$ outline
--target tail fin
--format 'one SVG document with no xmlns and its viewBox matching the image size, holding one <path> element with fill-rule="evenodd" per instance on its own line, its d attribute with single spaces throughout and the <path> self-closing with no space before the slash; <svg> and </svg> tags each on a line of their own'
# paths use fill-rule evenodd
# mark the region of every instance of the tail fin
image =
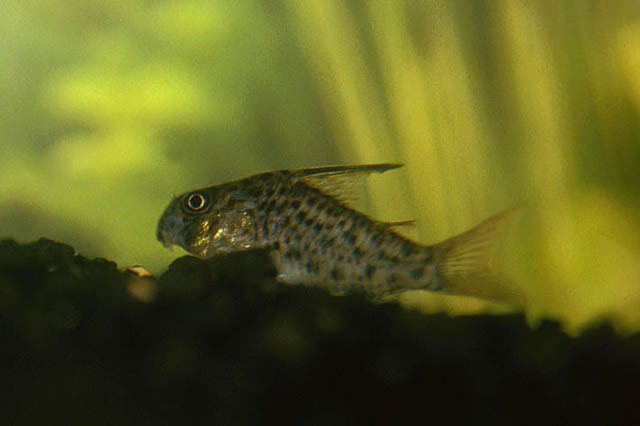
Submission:
<svg viewBox="0 0 640 426">
<path fill-rule="evenodd" d="M 439 258 L 437 265 L 438 275 L 443 291 L 450 294 L 466 295 L 492 299 L 505 302 L 515 306 L 524 306 L 523 296 L 514 289 L 509 286 L 507 280 L 494 272 L 491 267 L 491 262 L 496 244 L 509 228 L 516 214 L 522 211 L 524 207 L 517 207 L 491 217 L 470 230 L 439 243 L 434 246 Z"/>
</svg>

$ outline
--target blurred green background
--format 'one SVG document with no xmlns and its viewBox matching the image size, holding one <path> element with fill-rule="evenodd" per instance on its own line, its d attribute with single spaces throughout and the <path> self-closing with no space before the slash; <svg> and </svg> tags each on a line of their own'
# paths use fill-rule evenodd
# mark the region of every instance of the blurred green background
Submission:
<svg viewBox="0 0 640 426">
<path fill-rule="evenodd" d="M 83 255 L 108 257 L 123 266 L 141 264 L 159 274 L 180 252 L 168 252 L 155 239 L 156 221 L 173 194 L 266 170 L 332 164 L 403 162 L 404 170 L 370 178 L 367 212 L 388 220 L 418 219 L 419 226 L 409 235 L 427 244 L 451 236 L 510 206 L 528 202 L 530 207 L 509 237 L 498 263 L 530 300 L 527 312 L 533 322 L 545 315 L 562 319 L 569 330 L 578 330 L 595 319 L 614 319 L 621 332 L 640 330 L 640 4 L 637 0 L 537 1 L 516 0 L 428 1 L 248 0 L 234 1 L 28 0 L 1 2 L 0 34 L 0 235 L 27 241 L 43 235 L 72 244 Z M 428 311 L 473 312 L 502 309 L 485 301 L 421 293 L 404 296 L 405 303 Z"/>
</svg>

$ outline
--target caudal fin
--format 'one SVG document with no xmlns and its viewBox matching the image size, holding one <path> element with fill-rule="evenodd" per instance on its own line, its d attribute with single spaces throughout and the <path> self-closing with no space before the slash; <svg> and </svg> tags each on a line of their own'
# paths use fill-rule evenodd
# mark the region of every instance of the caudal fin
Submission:
<svg viewBox="0 0 640 426">
<path fill-rule="evenodd" d="M 438 254 L 438 277 L 443 291 L 450 294 L 465 295 L 487 298 L 505 302 L 515 306 L 522 306 L 524 302 L 522 295 L 509 286 L 506 279 L 493 271 L 491 264 L 496 244 L 510 227 L 517 213 L 523 210 L 523 207 L 517 207 L 491 217 L 470 230 L 435 245 L 435 249 Z"/>
</svg>

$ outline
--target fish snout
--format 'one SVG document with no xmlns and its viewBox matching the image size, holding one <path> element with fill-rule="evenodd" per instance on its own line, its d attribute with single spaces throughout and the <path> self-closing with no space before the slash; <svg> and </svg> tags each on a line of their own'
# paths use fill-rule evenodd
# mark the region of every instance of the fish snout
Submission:
<svg viewBox="0 0 640 426">
<path fill-rule="evenodd" d="M 157 226 L 156 237 L 158 241 L 162 243 L 165 248 L 173 249 L 172 244 L 173 246 L 172 240 L 165 230 L 167 229 L 166 218 L 162 217 L 159 221 Z M 173 228 L 173 226 L 170 227 Z"/>
</svg>

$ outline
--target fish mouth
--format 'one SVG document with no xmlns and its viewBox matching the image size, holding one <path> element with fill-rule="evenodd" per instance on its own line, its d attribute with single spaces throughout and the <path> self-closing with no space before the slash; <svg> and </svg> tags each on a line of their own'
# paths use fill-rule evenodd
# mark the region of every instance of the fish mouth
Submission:
<svg viewBox="0 0 640 426">
<path fill-rule="evenodd" d="M 162 230 L 158 230 L 156 235 L 159 242 L 161 242 L 164 247 L 169 249 L 173 251 L 173 244 L 166 237 L 166 232 Z"/>
</svg>

